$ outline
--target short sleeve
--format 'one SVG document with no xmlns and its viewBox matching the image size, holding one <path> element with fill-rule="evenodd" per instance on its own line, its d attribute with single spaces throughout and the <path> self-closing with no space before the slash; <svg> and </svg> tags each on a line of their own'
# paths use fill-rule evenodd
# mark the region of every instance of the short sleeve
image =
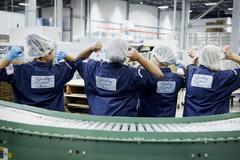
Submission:
<svg viewBox="0 0 240 160">
<path fill-rule="evenodd" d="M 185 81 L 186 81 L 184 76 L 182 75 L 177 74 L 177 75 L 179 79 L 180 84 L 180 88 L 185 88 L 185 83 L 186 85 Z"/>
<path fill-rule="evenodd" d="M 185 74 L 185 81 L 184 85 L 185 87 L 189 84 L 186 83 L 190 82 L 191 77 L 194 71 L 194 70 L 198 68 L 198 66 L 194 64 L 190 64 L 189 66 L 188 64 Z"/>
<path fill-rule="evenodd" d="M 86 74 L 90 69 L 90 68 L 94 66 L 95 61 L 91 59 L 80 59 L 76 61 L 75 60 L 75 65 L 78 72 L 80 76 L 84 79 L 87 77 L 85 76 Z"/>
<path fill-rule="evenodd" d="M 146 89 L 154 86 L 157 82 L 158 81 L 156 77 L 144 69 L 138 68 L 140 69 L 135 69 L 134 72 L 134 87 L 136 87 L 138 89 Z"/>
<path fill-rule="evenodd" d="M 55 68 L 56 67 L 60 69 L 60 73 L 62 77 L 64 77 L 62 82 L 64 86 L 64 84 L 65 84 L 72 79 L 76 70 L 75 62 L 67 62 L 63 61 L 65 62 L 60 62 L 59 64 L 55 64 Z"/>
<path fill-rule="evenodd" d="M 8 67 L 0 69 L 0 81 L 4 81 L 9 83 L 13 83 L 15 68 L 14 65 L 10 64 Z"/>
<path fill-rule="evenodd" d="M 225 80 L 226 81 L 225 84 L 226 84 L 231 87 L 228 87 L 229 92 L 232 92 L 238 89 L 239 87 L 240 89 L 240 68 L 236 69 L 235 69 L 224 71 L 222 72 L 222 76 L 225 77 L 224 81 L 220 82 L 220 83 L 224 83 Z"/>
</svg>

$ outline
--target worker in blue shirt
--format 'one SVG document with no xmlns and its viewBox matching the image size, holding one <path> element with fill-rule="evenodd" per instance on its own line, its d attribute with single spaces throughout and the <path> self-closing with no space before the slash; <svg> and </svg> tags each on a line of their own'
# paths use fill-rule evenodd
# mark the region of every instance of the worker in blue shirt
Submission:
<svg viewBox="0 0 240 160">
<path fill-rule="evenodd" d="M 137 110 L 136 110 L 138 99 L 138 93 L 140 89 L 148 88 L 155 84 L 158 78 L 162 78 L 163 74 L 156 66 L 152 64 L 145 58 L 139 54 L 136 50 L 132 50 L 128 52 L 128 44 L 124 40 L 120 39 L 111 39 L 105 47 L 104 52 L 107 57 L 107 61 L 95 61 L 91 59 L 87 59 L 91 54 L 86 54 L 85 56 L 81 55 L 82 58 L 78 59 L 77 70 L 84 80 L 85 82 L 85 88 L 90 109 L 90 113 L 94 115 L 121 116 L 137 116 Z M 124 65 L 124 63 L 127 57 L 128 57 L 130 61 L 138 61 L 146 69 L 139 69 Z"/>
<path fill-rule="evenodd" d="M 41 35 L 35 34 L 30 34 L 27 38 L 27 44 L 29 48 L 29 52 L 28 53 L 29 57 L 33 58 L 34 61 L 19 65 L 11 65 L 10 63 L 16 58 L 20 56 L 22 52 L 21 48 L 17 47 L 12 47 L 5 58 L 0 61 L 0 81 L 6 81 L 12 84 L 13 89 L 15 93 L 16 102 L 21 104 L 25 104 L 52 110 L 60 111 L 64 111 L 64 99 L 63 88 L 66 83 L 71 80 L 73 76 L 76 69 L 74 63 L 70 62 L 65 62 L 73 60 L 72 57 L 63 52 L 59 52 L 57 55 L 57 59 L 64 59 L 67 61 L 58 63 L 53 65 L 53 61 L 55 57 L 55 46 L 54 42 L 45 37 Z"/>
<path fill-rule="evenodd" d="M 155 85 L 150 88 L 147 89 L 140 92 L 139 100 L 138 115 L 138 116 L 143 117 L 175 117 L 176 109 L 178 94 L 179 90 L 184 87 L 184 78 L 183 76 L 176 73 L 172 72 L 170 68 L 168 68 L 169 65 L 176 64 L 176 57 L 174 54 L 173 50 L 169 46 L 165 45 L 159 45 L 153 48 L 151 61 L 155 64 L 160 68 L 164 75 L 162 79 L 155 83 Z"/>
<path fill-rule="evenodd" d="M 186 92 L 185 101 L 184 116 L 196 116 L 211 115 L 229 113 L 229 99 L 233 91 L 237 90 L 240 86 L 240 68 L 229 70 L 231 69 L 227 69 L 226 60 L 231 60 L 239 64 L 240 64 L 240 56 L 236 55 L 231 52 L 230 48 L 225 48 L 222 53 L 221 48 L 212 45 L 204 46 L 199 58 L 199 62 L 200 66 L 197 66 L 198 60 L 198 56 L 194 51 L 190 50 L 189 54 L 193 61 L 193 65 L 189 65 L 187 69 L 186 82 Z"/>
</svg>

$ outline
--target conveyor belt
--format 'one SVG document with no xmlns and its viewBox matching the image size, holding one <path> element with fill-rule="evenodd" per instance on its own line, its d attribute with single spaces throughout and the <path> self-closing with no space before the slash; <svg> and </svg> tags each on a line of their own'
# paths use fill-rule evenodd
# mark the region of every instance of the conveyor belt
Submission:
<svg viewBox="0 0 240 160">
<path fill-rule="evenodd" d="M 45 160 L 77 160 L 81 159 L 86 160 L 147 160 L 188 160 L 197 159 L 220 160 L 237 160 L 240 156 L 239 147 L 240 149 L 240 113 L 232 113 L 214 116 L 210 116 L 183 118 L 138 118 L 94 116 L 65 113 L 51 111 L 29 106 L 0 101 L 0 159 L 9 160 L 26 160 L 24 159 Z"/>
<path fill-rule="evenodd" d="M 22 110 L 20 109 L 11 108 L 3 106 L 0 106 L 0 116 L 1 114 L 0 120 L 2 120 L 19 123 L 33 125 L 38 125 L 43 126 L 54 127 L 78 129 L 91 130 L 100 130 L 117 132 L 121 131 L 126 132 L 206 132 L 229 131 L 240 131 L 240 118 L 235 118 L 223 120 L 219 120 L 207 122 L 180 123 L 167 123 L 163 124 L 159 123 L 146 123 L 148 124 L 140 123 L 123 123 L 101 122 L 91 121 L 60 118 Z"/>
</svg>

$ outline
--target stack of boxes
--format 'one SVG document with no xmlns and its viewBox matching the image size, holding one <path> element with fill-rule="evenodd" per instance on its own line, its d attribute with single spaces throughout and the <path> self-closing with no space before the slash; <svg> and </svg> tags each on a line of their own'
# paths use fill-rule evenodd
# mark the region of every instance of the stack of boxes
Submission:
<svg viewBox="0 0 240 160">
<path fill-rule="evenodd" d="M 216 25 L 216 27 L 210 28 L 211 27 L 207 28 L 209 27 L 206 28 L 206 32 L 226 32 L 226 28 L 225 30 L 227 24 L 227 20 L 217 20 L 214 22 L 208 22 L 207 21 L 206 26 L 210 26 Z"/>
<path fill-rule="evenodd" d="M 2 100 L 14 102 L 14 92 L 13 92 L 11 84 L 9 84 L 5 82 L 0 82 L 0 100 Z"/>
</svg>

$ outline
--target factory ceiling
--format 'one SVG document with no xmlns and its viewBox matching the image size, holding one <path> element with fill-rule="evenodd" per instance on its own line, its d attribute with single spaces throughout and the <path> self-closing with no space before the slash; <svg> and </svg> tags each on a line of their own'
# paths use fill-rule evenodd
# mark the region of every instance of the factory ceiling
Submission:
<svg viewBox="0 0 240 160">
<path fill-rule="evenodd" d="M 233 16 L 232 15 L 232 11 L 231 9 L 233 6 L 233 0 L 224 0 L 221 4 L 205 16 L 205 18 L 229 17 Z M 221 0 L 190 0 L 190 8 L 192 12 L 190 13 L 190 17 L 193 18 L 197 17 L 200 14 L 207 10 L 210 6 L 206 5 L 206 3 L 212 3 L 220 1 Z M 19 5 L 19 3 L 23 3 L 26 1 L 24 0 L 0 0 L 0 10 L 3 10 L 17 12 L 23 12 L 24 10 L 24 6 Z M 128 1 L 132 4 L 144 4 L 158 7 L 159 6 L 168 6 L 168 8 L 164 10 L 173 10 L 174 2 L 174 0 L 130 0 Z M 54 2 L 54 0 L 37 0 L 37 4 L 38 8 L 45 7 L 53 6 Z M 177 0 L 177 10 L 181 10 L 182 4 L 182 0 Z M 64 6 L 70 6 L 71 0 L 63 0 L 64 2 Z"/>
<path fill-rule="evenodd" d="M 232 15 L 233 0 L 225 0 L 219 5 L 215 8 L 215 9 L 205 16 L 205 18 L 210 18 L 227 17 L 231 17 Z M 221 0 L 190 0 L 190 10 L 192 11 L 190 15 L 191 17 L 192 18 L 193 18 L 204 12 L 210 8 L 211 6 L 205 4 L 214 3 L 216 3 L 220 1 Z M 129 3 L 140 4 L 145 4 L 155 6 L 168 6 L 168 9 L 164 9 L 167 10 L 173 10 L 174 6 L 174 0 L 128 0 L 131 2 Z M 177 0 L 177 10 L 181 10 L 182 8 L 182 0 Z"/>
<path fill-rule="evenodd" d="M 17 12 L 23 12 L 25 7 L 21 5 L 18 4 L 21 3 L 25 3 L 25 0 L 0 0 L 0 10 L 10 11 Z M 54 0 L 37 0 L 37 5 L 38 7 L 36 8 L 49 7 L 50 7 L 54 5 Z M 63 0 L 64 4 L 64 6 L 68 6 L 71 2 L 71 0 Z"/>
</svg>

